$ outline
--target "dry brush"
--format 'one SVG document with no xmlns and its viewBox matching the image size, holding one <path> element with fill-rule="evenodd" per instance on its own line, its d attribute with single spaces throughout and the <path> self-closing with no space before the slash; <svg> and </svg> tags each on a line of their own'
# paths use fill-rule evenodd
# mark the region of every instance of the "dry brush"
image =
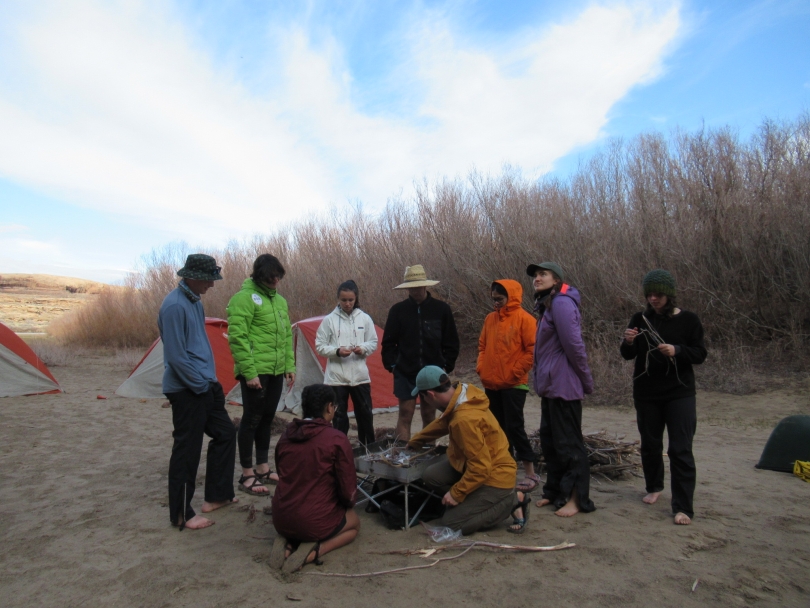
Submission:
<svg viewBox="0 0 810 608">
<path fill-rule="evenodd" d="M 489 284 L 497 278 L 518 278 L 525 286 L 524 306 L 531 311 L 531 288 L 524 269 L 529 261 L 557 260 L 582 294 L 584 327 L 597 379 L 605 400 L 624 400 L 629 376 L 616 355 L 620 333 L 631 314 L 644 304 L 639 284 L 646 270 L 666 267 L 677 277 L 680 304 L 701 316 L 713 348 L 789 350 L 798 354 L 810 331 L 810 115 L 805 113 L 792 122 L 767 121 L 745 142 L 730 128 L 684 133 L 642 135 L 628 142 L 613 141 L 579 167 L 569 178 L 529 181 L 509 167 L 498 177 L 472 173 L 468 178 L 418 184 L 412 199 L 391 201 L 379 215 L 366 214 L 359 207 L 291 224 L 273 234 L 212 251 L 223 267 L 224 279 L 204 299 L 208 316 L 224 316 L 227 301 L 249 274 L 253 258 L 264 251 L 278 255 L 288 270 L 281 288 L 294 319 L 327 313 L 335 303 L 335 286 L 350 277 L 360 285 L 362 305 L 381 326 L 389 307 L 402 296 L 390 289 L 400 281 L 406 265 L 420 263 L 441 283 L 434 291 L 453 306 L 467 352 L 472 352 L 484 317 L 490 311 Z M 175 274 L 189 248 L 180 244 L 152 254 L 121 289 L 111 291 L 54 330 L 65 339 L 87 345 L 131 346 L 148 344 L 155 336 L 158 305 L 177 280 Z"/>
</svg>

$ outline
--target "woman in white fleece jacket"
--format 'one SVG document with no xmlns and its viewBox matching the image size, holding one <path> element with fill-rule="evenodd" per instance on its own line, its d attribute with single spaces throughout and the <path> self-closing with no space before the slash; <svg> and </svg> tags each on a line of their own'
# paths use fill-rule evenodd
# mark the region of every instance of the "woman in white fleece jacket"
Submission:
<svg viewBox="0 0 810 608">
<path fill-rule="evenodd" d="M 374 432 L 370 380 L 366 359 L 376 350 L 378 341 L 375 327 L 371 317 L 359 308 L 359 290 L 354 281 L 348 280 L 338 287 L 338 305 L 322 322 L 317 332 L 315 344 L 318 354 L 328 359 L 323 383 L 332 386 L 336 395 L 336 411 L 332 422 L 335 428 L 347 434 L 349 429 L 348 410 L 348 401 L 351 396 L 358 429 L 359 442 L 366 445 L 374 442 Z"/>
</svg>

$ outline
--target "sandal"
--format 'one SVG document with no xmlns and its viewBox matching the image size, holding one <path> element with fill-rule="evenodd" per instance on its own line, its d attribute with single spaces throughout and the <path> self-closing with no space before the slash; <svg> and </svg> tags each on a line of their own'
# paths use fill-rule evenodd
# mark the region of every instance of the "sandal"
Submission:
<svg viewBox="0 0 810 608">
<path fill-rule="evenodd" d="M 256 476 L 243 476 L 240 477 L 238 486 L 239 490 L 254 496 L 268 496 L 270 495 L 269 491 L 261 492 L 263 491 L 257 491 L 259 488 L 266 489 L 264 485 L 260 482 Z M 248 486 L 247 483 L 251 480 L 254 480 Z"/>
<path fill-rule="evenodd" d="M 535 474 L 525 476 L 523 480 L 518 484 L 516 488 L 517 490 L 525 493 L 530 492 L 537 488 L 541 481 L 540 477 Z"/>
<path fill-rule="evenodd" d="M 286 558 L 286 550 L 290 547 L 287 542 L 286 538 L 280 535 L 277 535 L 274 541 L 270 554 L 269 565 L 271 569 L 280 570 L 284 565 Z"/>
<path fill-rule="evenodd" d="M 523 534 L 528 523 L 529 517 L 529 510 L 532 500 L 530 495 L 524 493 L 524 499 L 518 503 L 512 511 L 513 523 L 507 528 L 507 532 L 515 534 Z M 520 508 L 523 508 L 523 517 L 519 518 L 514 516 L 515 511 Z"/>
<path fill-rule="evenodd" d="M 316 565 L 323 565 L 319 558 L 320 542 L 301 542 L 296 551 L 291 554 L 285 561 L 283 567 L 283 572 L 288 573 L 292 573 L 302 569 L 304 565 L 306 565 L 309 554 L 315 551 L 315 559 L 312 563 Z"/>
<path fill-rule="evenodd" d="M 258 473 L 254 468 L 254 473 L 257 480 L 263 483 L 268 483 L 274 485 L 278 483 L 278 480 L 269 477 L 274 474 L 274 470 L 273 472 L 272 469 L 268 469 L 268 471 L 264 473 Z"/>
</svg>

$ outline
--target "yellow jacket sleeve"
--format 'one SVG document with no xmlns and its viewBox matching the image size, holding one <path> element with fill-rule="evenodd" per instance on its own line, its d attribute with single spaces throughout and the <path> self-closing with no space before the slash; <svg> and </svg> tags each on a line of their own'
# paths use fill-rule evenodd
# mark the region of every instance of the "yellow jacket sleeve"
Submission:
<svg viewBox="0 0 810 608">
<path fill-rule="evenodd" d="M 425 444 L 433 441 L 448 434 L 448 420 L 445 416 L 441 416 L 435 419 L 418 433 L 412 437 L 407 446 L 418 450 Z"/>
</svg>

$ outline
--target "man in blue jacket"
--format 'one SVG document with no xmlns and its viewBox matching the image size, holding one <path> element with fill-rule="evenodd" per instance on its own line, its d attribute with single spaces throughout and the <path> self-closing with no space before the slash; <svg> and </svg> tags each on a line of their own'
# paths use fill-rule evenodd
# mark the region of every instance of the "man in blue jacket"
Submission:
<svg viewBox="0 0 810 608">
<path fill-rule="evenodd" d="M 167 295 L 160 308 L 158 324 L 164 350 L 164 371 L 162 388 L 172 407 L 174 441 L 169 468 L 169 512 L 171 523 L 179 528 L 200 529 L 216 523 L 195 513 L 191 506 L 204 435 L 211 437 L 208 447 L 205 492 L 202 512 L 207 513 L 236 501 L 233 484 L 236 443 L 236 428 L 225 410 L 225 400 L 222 386 L 217 380 L 213 353 L 205 329 L 205 316 L 201 298 L 222 276 L 214 258 L 204 254 L 191 254 L 177 274 L 182 278 L 177 288 Z"/>
</svg>

